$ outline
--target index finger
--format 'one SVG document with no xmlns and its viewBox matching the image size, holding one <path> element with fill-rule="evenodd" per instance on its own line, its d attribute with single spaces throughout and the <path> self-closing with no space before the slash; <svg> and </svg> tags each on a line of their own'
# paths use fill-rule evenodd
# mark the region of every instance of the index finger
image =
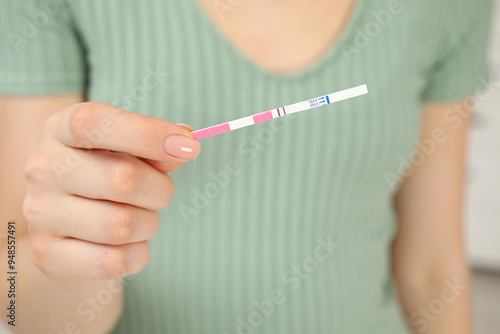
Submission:
<svg viewBox="0 0 500 334">
<path fill-rule="evenodd" d="M 130 112 L 105 103 L 97 102 L 87 102 L 74 105 L 64 110 L 49 120 L 47 125 L 54 136 L 65 145 L 76 148 L 95 149 L 105 149 L 122 152 L 139 157 L 158 161 L 175 162 L 181 160 L 192 160 L 198 156 L 200 149 L 200 145 L 186 128 L 164 120 Z"/>
</svg>

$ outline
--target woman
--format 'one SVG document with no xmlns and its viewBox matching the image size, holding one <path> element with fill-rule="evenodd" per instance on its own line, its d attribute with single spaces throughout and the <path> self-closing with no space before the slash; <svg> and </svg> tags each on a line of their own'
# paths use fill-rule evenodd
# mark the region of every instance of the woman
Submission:
<svg viewBox="0 0 500 334">
<path fill-rule="evenodd" d="M 473 94 L 486 74 L 484 57 L 491 1 L 462 2 L 450 0 L 397 1 L 333 0 L 280 2 L 212 0 L 160 1 L 3 1 L 0 83 L 2 177 L 2 222 L 15 218 L 17 226 L 18 313 L 23 315 L 11 330 L 23 333 L 281 333 L 471 333 L 470 285 L 461 229 L 465 145 Z M 207 139 L 198 143 L 189 132 L 201 128 L 362 84 L 368 85 L 368 95 Z"/>
</svg>

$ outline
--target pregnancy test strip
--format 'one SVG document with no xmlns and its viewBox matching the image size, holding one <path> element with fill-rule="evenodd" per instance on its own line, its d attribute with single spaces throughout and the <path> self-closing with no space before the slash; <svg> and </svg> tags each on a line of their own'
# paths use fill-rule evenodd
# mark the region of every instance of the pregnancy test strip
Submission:
<svg viewBox="0 0 500 334">
<path fill-rule="evenodd" d="M 367 94 L 368 92 L 366 85 L 359 86 L 333 93 L 327 95 L 286 106 L 261 113 L 206 128 L 194 131 L 192 134 L 197 140 L 209 137 L 248 126 L 260 123 L 279 117 L 285 116 L 294 113 L 315 108 L 345 100 Z"/>
</svg>

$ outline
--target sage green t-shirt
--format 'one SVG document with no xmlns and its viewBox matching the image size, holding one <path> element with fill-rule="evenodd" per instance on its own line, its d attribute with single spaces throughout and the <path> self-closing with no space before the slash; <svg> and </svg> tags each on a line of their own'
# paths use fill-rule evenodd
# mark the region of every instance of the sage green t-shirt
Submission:
<svg viewBox="0 0 500 334">
<path fill-rule="evenodd" d="M 312 65 L 296 73 L 284 75 L 272 73 L 255 64 L 231 45 L 194 0 L 74 0 L 18 1 L 0 0 L 0 89 L 1 93 L 29 95 L 85 91 L 89 100 L 106 102 L 142 114 L 188 124 L 198 129 L 366 83 L 370 94 L 202 140 L 200 157 L 172 174 L 177 190 L 171 205 L 161 212 L 161 227 L 151 243 L 151 260 L 142 272 L 126 279 L 126 299 L 124 312 L 115 333 L 222 334 L 246 333 L 289 334 L 399 334 L 408 332 L 406 318 L 401 311 L 390 270 L 390 244 L 397 225 L 391 201 L 409 161 L 416 148 L 422 103 L 455 101 L 474 94 L 488 79 L 485 56 L 491 1 L 411 0 L 360 0 L 339 40 Z M 214 0 L 223 20 L 245 2 Z M 90 306 L 74 313 L 77 320 L 88 319 Z M 104 305 L 110 294 L 103 292 L 95 298 Z M 419 313 L 411 321 L 425 321 Z"/>
</svg>

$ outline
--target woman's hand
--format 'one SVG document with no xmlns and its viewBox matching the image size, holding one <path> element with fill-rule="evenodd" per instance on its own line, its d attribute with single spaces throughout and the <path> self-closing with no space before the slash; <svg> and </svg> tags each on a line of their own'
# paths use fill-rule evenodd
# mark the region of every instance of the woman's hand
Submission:
<svg viewBox="0 0 500 334">
<path fill-rule="evenodd" d="M 174 185 L 168 173 L 177 169 L 185 162 L 196 158 L 200 149 L 199 143 L 194 139 L 187 128 L 166 121 L 128 112 L 104 103 L 91 102 L 73 105 L 49 118 L 45 125 L 44 137 L 38 150 L 28 160 L 25 170 L 28 186 L 23 208 L 28 223 L 30 239 L 30 250 L 32 261 L 48 276 L 58 281 L 78 279 L 108 279 L 138 273 L 149 261 L 149 246 L 147 240 L 154 236 L 158 229 L 159 221 L 158 210 L 166 207 L 170 202 L 174 192 Z"/>
</svg>

